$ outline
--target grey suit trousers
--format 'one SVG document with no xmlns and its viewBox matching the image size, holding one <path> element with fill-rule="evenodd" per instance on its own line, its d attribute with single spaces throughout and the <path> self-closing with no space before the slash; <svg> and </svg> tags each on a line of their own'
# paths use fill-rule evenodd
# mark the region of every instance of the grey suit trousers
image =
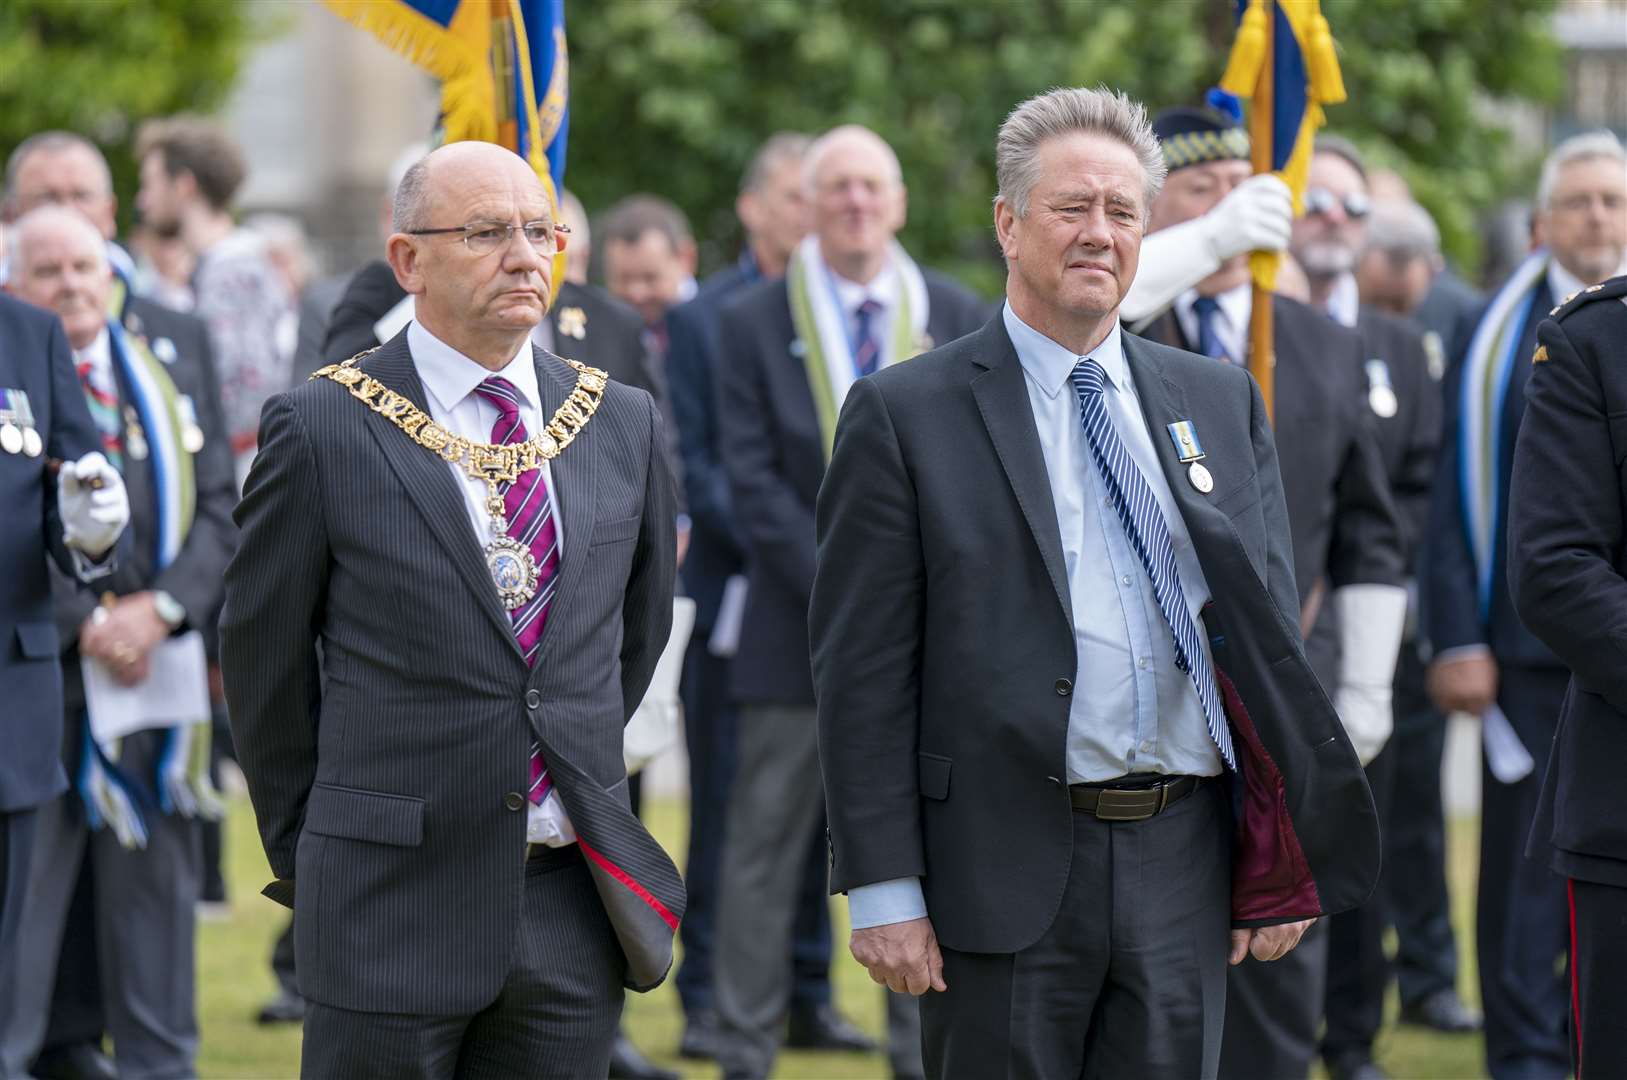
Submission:
<svg viewBox="0 0 1627 1080">
<path fill-rule="evenodd" d="M 147 809 L 148 844 L 144 850 L 125 850 L 110 830 L 89 831 L 73 791 L 37 809 L 35 842 L 16 958 L 15 1008 L 4 1021 L 0 1060 L 5 1078 L 23 1076 L 45 1037 L 65 920 L 83 859 L 90 858 L 96 883 L 96 931 L 104 1010 L 120 1080 L 179 1080 L 193 1076 L 198 1034 L 194 1005 L 194 913 L 202 874 L 199 834 L 194 821 Z M 158 745 L 157 733 L 140 733 L 124 740 L 124 762 L 139 774 Z"/>
<path fill-rule="evenodd" d="M 431 1016 L 360 1012 L 307 1001 L 301 1075 L 308 1080 L 508 1080 L 566 1080 L 606 1076 L 623 1005 L 625 958 L 578 847 L 572 846 L 527 863 L 523 916 L 514 929 L 511 967 L 496 1000 L 474 1015 Z M 437 973 L 425 970 L 418 977 L 433 979 Z"/>
</svg>

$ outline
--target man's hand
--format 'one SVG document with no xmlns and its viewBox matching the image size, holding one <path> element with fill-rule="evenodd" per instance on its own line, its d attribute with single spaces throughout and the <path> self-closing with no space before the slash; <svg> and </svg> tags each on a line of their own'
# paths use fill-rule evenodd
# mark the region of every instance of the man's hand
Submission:
<svg viewBox="0 0 1627 1080">
<path fill-rule="evenodd" d="M 1499 681 L 1499 672 L 1495 661 L 1488 651 L 1456 655 L 1433 661 L 1427 671 L 1426 686 L 1430 698 L 1443 713 L 1466 712 L 1478 717 L 1496 701 Z"/>
<path fill-rule="evenodd" d="M 106 664 L 120 683 L 127 686 L 137 685 L 148 676 L 150 652 L 170 635 L 170 628 L 157 613 L 151 592 L 145 591 L 121 597 L 111 608 L 99 608 L 80 627 L 79 647 L 82 654 Z"/>
<path fill-rule="evenodd" d="M 127 496 L 121 477 L 100 452 L 92 452 L 73 462 L 63 463 L 57 476 L 59 513 L 63 524 L 64 543 L 82 552 L 93 560 L 100 560 L 114 544 L 128 523 L 129 507 Z"/>
<path fill-rule="evenodd" d="M 855 959 L 868 970 L 872 979 L 894 991 L 919 996 L 930 990 L 945 991 L 942 956 L 929 918 L 921 918 L 856 930 L 851 935 L 850 950 Z"/>
<path fill-rule="evenodd" d="M 1228 962 L 1234 966 L 1240 963 L 1251 953 L 1256 960 L 1271 961 L 1279 959 L 1296 947 L 1306 931 L 1312 926 L 1315 919 L 1251 929 L 1233 929 L 1230 934 L 1231 941 Z"/>
<path fill-rule="evenodd" d="M 1259 174 L 1243 181 L 1223 198 L 1204 218 L 1209 224 L 1210 251 L 1223 262 L 1237 255 L 1254 250 L 1280 251 L 1286 248 L 1290 238 L 1293 216 L 1292 196 L 1286 184 L 1273 174 Z"/>
</svg>

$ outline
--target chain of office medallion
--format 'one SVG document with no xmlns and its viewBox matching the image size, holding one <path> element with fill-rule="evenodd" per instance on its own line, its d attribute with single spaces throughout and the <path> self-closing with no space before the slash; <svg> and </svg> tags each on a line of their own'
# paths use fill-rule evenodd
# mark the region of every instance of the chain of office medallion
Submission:
<svg viewBox="0 0 1627 1080">
<path fill-rule="evenodd" d="M 520 475 L 561 454 L 592 418 L 600 403 L 608 380 L 606 372 L 565 358 L 577 374 L 577 384 L 538 435 L 521 443 L 503 444 L 478 443 L 448 431 L 406 398 L 363 372 L 357 364 L 377 348 L 362 352 L 341 363 L 324 366 L 310 376 L 311 380 L 325 377 L 345 387 L 354 396 L 401 429 L 417 443 L 451 463 L 461 466 L 470 478 L 491 483 L 516 481 Z"/>
</svg>

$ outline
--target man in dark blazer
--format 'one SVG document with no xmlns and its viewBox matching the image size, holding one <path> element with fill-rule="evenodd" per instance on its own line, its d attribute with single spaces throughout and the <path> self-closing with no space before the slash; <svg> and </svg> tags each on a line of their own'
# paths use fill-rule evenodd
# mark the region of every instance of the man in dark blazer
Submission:
<svg viewBox="0 0 1627 1080">
<path fill-rule="evenodd" d="M 0 681 L 7 687 L 9 703 L 0 720 L 0 741 L 9 749 L 0 759 L 0 1018 L 13 1016 L 20 977 L 16 964 L 39 807 L 61 796 L 68 784 L 57 757 L 62 741 L 61 646 L 54 623 L 48 560 L 80 582 L 94 582 L 112 571 L 111 552 L 128 519 L 128 501 L 117 473 L 100 457 L 98 438 L 75 376 L 71 348 L 56 316 L 0 294 L 0 390 L 6 415 L 0 426 L 0 503 L 9 508 L 7 525 L 0 536 Z M 37 453 L 26 454 L 23 410 L 34 435 Z M 88 481 L 106 482 L 100 492 L 78 480 L 81 461 Z M 66 462 L 55 479 L 46 466 L 47 459 Z"/>
<path fill-rule="evenodd" d="M 763 142 L 744 174 L 735 208 L 747 238 L 740 260 L 704 281 L 695 299 L 669 310 L 667 317 L 667 374 L 679 442 L 691 527 L 689 547 L 681 571 L 687 593 L 697 602 L 696 624 L 684 662 L 685 733 L 690 767 L 690 829 L 685 874 L 690 903 L 681 931 L 684 957 L 675 978 L 686 1015 L 680 1054 L 687 1057 L 714 1057 L 718 1034 L 711 972 L 718 884 L 728 793 L 734 772 L 736 712 L 728 692 L 730 642 L 712 640 L 730 578 L 744 584 L 744 552 L 719 451 L 715 373 L 721 362 L 717 322 L 721 304 L 751 285 L 784 276 L 787 260 L 808 229 L 801 162 L 810 140 L 804 135 L 781 131 Z M 875 1044 L 834 1008 L 830 976 L 831 943 L 825 841 L 818 835 L 809 843 L 790 946 L 793 972 L 787 1047 L 868 1050 Z"/>
<path fill-rule="evenodd" d="M 1617 277 L 1586 289 L 1538 327 L 1538 347 L 1527 385 L 1527 408 L 1515 453 L 1509 520 L 1512 594 L 1522 620 L 1572 669 L 1527 853 L 1567 880 L 1572 974 L 1571 1064 L 1576 1078 L 1627 1076 L 1627 1033 L 1620 1022 L 1622 1001 L 1627 999 L 1627 841 L 1621 827 L 1626 804 L 1618 769 L 1627 753 L 1627 380 L 1627 277 Z"/>
<path fill-rule="evenodd" d="M 209 626 L 234 535 L 229 511 L 236 498 L 229 449 L 205 354 L 158 358 L 147 343 L 108 316 L 114 278 L 100 231 L 76 210 L 53 206 L 33 210 L 14 223 L 16 256 L 7 287 L 22 299 L 53 309 L 62 318 L 103 452 L 123 474 L 131 507 L 129 556 L 97 588 L 103 602 L 64 575 L 55 582 L 57 631 L 62 643 L 65 713 L 62 764 L 78 781 L 72 791 L 40 808 L 18 959 L 23 992 L 5 1030 L 6 1068 L 26 1068 L 44 1037 L 64 923 L 83 861 L 93 862 L 97 884 L 94 924 L 100 957 L 102 1005 L 120 1071 L 128 1075 L 188 1075 L 194 1068 L 197 1033 L 192 1001 L 193 915 L 199 888 L 198 805 L 212 793 L 203 776 L 207 754 L 185 765 L 196 729 L 140 729 L 115 739 L 92 728 L 81 660 L 100 662 L 124 686 L 146 682 L 156 649 L 171 637 Z M 198 714 L 184 719 L 207 724 L 204 645 L 196 640 Z M 109 787 L 124 793 L 124 806 L 96 795 Z M 184 763 L 171 775 L 172 757 Z"/>
<path fill-rule="evenodd" d="M 677 870 L 628 808 L 621 731 L 645 692 L 669 633 L 675 557 L 674 501 L 657 410 L 649 396 L 531 346 L 530 334 L 548 306 L 556 239 L 545 189 L 522 158 L 487 143 L 453 143 L 411 168 L 398 189 L 390 265 L 416 302 L 413 323 L 369 357 L 271 399 L 262 422 L 262 445 L 238 512 L 244 541 L 228 572 L 222 651 L 234 733 L 273 873 L 269 896 L 294 905 L 300 989 L 308 1001 L 302 1063 L 307 1076 L 604 1075 L 627 987 L 646 991 L 665 979 L 684 896 Z"/>
<path fill-rule="evenodd" d="M 1158 144 L 1141 106 L 1108 91 L 1055 90 L 1018 106 L 999 132 L 996 228 L 1009 267 L 1006 309 L 978 333 L 858 384 L 848 398 L 819 504 L 818 570 L 810 619 L 835 890 L 849 892 L 854 954 L 877 979 L 922 998 L 928 1075 L 1214 1076 L 1219 1066 L 1227 962 L 1276 959 L 1294 947 L 1311 919 L 1363 903 L 1377 879 L 1378 841 L 1373 806 L 1349 737 L 1303 655 L 1283 485 L 1263 400 L 1244 370 L 1121 334 L 1116 309 L 1134 274 L 1148 204 L 1165 175 Z"/>
<path fill-rule="evenodd" d="M 1429 692 L 1440 709 L 1485 717 L 1495 706 L 1532 757 L 1532 769 L 1507 784 L 1483 767 L 1476 937 L 1488 1070 L 1493 1079 L 1565 1076 L 1567 1069 L 1568 978 L 1558 964 L 1569 944 L 1566 890 L 1545 866 L 1524 857 L 1569 679 L 1563 660 L 1525 626 L 1512 602 L 1506 536 L 1515 445 L 1522 422 L 1539 323 L 1565 298 L 1627 269 L 1627 155 L 1613 134 L 1597 131 L 1567 138 L 1548 155 L 1539 184 L 1534 229 L 1540 247 L 1530 254 L 1461 334 L 1444 383 L 1444 424 L 1427 550 L 1425 617 L 1434 652 L 1427 675 Z"/>
<path fill-rule="evenodd" d="M 983 315 L 983 304 L 959 286 L 917 267 L 893 238 L 905 219 L 905 190 L 896 157 L 886 143 L 869 130 L 851 125 L 828 132 L 811 146 L 803 163 L 812 230 L 791 256 L 786 279 L 756 284 L 725 303 L 720 316 L 718 384 L 719 446 L 746 555 L 748 589 L 731 676 L 732 695 L 739 706 L 737 773 L 730 795 L 720 883 L 715 983 L 726 1044 L 720 1056 L 727 1076 L 765 1076 L 772 1065 L 790 992 L 791 971 L 784 943 L 791 932 L 808 839 L 819 833 L 822 820 L 807 619 L 814 567 L 814 507 L 842 397 L 858 378 L 975 329 Z M 910 1002 L 890 1000 L 895 1072 L 915 1073 Z"/>
</svg>

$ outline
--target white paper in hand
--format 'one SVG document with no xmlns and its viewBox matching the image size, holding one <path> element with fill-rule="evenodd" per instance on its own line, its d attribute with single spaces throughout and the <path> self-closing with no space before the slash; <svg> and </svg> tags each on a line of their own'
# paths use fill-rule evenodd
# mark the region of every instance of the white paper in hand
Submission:
<svg viewBox="0 0 1627 1080">
<path fill-rule="evenodd" d="M 713 630 L 708 642 L 708 650 L 713 656 L 724 659 L 733 658 L 737 653 L 749 581 L 744 575 L 736 574 L 726 580 Z"/>
<path fill-rule="evenodd" d="M 629 774 L 635 773 L 677 741 L 682 710 L 680 692 L 683 661 L 694 625 L 696 603 L 688 597 L 675 597 L 673 603 L 673 621 L 669 640 L 659 660 L 644 698 L 624 728 L 624 763 Z"/>
<path fill-rule="evenodd" d="M 1534 760 L 1502 710 L 1494 703 L 1482 715 L 1483 746 L 1487 767 L 1497 781 L 1504 784 L 1514 784 L 1528 776 L 1534 768 Z"/>
<path fill-rule="evenodd" d="M 149 678 L 134 687 L 121 686 L 106 665 L 82 656 L 81 665 L 92 736 L 102 744 L 138 731 L 209 722 L 211 716 L 207 680 L 207 665 L 202 635 L 196 631 L 168 639 L 151 652 Z"/>
</svg>

